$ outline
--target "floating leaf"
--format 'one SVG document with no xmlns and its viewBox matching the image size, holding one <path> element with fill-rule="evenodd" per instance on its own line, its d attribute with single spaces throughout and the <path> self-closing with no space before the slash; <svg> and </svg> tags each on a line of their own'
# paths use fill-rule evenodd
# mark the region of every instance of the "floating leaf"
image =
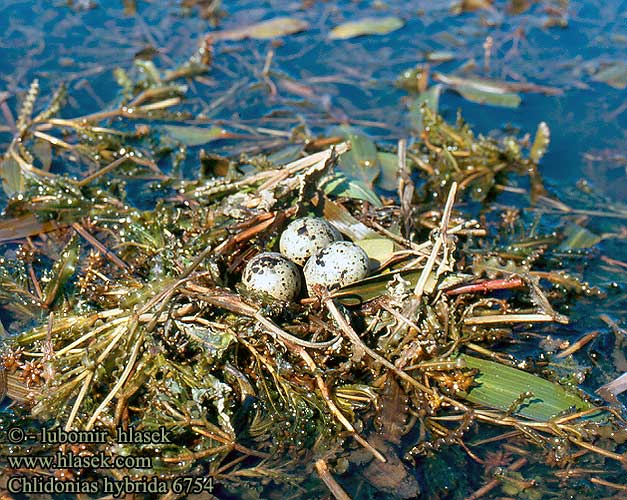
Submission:
<svg viewBox="0 0 627 500">
<path fill-rule="evenodd" d="M 421 109 L 423 105 L 432 111 L 437 112 L 439 105 L 439 99 L 442 87 L 442 85 L 435 85 L 420 93 L 416 98 L 412 100 L 409 106 L 410 114 L 410 122 L 412 127 L 415 131 L 420 132 L 423 130 L 423 114 Z"/>
<path fill-rule="evenodd" d="M 426 54 L 426 59 L 431 62 L 445 62 L 450 61 L 455 59 L 455 55 L 451 52 L 447 51 L 431 51 Z"/>
<path fill-rule="evenodd" d="M 379 174 L 380 169 L 377 157 L 377 150 L 374 142 L 364 135 L 356 133 L 349 127 L 341 127 L 337 132 L 351 143 L 351 149 L 347 152 L 341 155 L 339 159 L 337 169 L 344 173 L 348 178 L 353 179 L 361 180 L 370 186 Z"/>
<path fill-rule="evenodd" d="M 575 409 L 579 411 L 593 408 L 593 406 L 574 393 L 569 392 L 559 385 L 532 374 L 496 362 L 485 360 L 467 355 L 460 355 L 461 358 L 469 368 L 477 369 L 479 373 L 475 380 L 479 385 L 470 389 L 465 398 L 472 403 L 504 411 L 510 410 L 512 406 L 524 393 L 533 393 L 532 397 L 523 400 L 519 406 L 514 410 L 514 414 L 538 421 L 547 421 L 562 413 Z"/>
<path fill-rule="evenodd" d="M 323 182 L 322 187 L 326 194 L 342 197 L 367 201 L 376 207 L 383 207 L 382 202 L 372 189 L 362 181 L 358 179 L 350 179 L 341 174 L 337 174 Z"/>
<path fill-rule="evenodd" d="M 621 61 L 613 63 L 597 72 L 593 77 L 593 80 L 605 83 L 616 89 L 623 90 L 627 87 L 627 63 Z"/>
<path fill-rule="evenodd" d="M 209 36 L 215 40 L 226 40 L 235 41 L 248 38 L 257 39 L 270 39 L 300 32 L 309 28 L 309 24 L 301 19 L 289 17 L 279 17 L 261 22 L 255 24 L 231 30 L 219 31 L 210 33 Z"/>
<path fill-rule="evenodd" d="M 391 257 L 394 252 L 394 242 L 387 238 L 378 237 L 380 238 L 374 238 L 355 241 L 355 243 L 361 247 L 367 254 L 371 262 L 373 268 L 379 267 Z"/>
<path fill-rule="evenodd" d="M 325 200 L 323 212 L 324 218 L 331 223 L 342 233 L 346 235 L 353 240 L 358 240 L 370 238 L 376 238 L 381 235 L 362 223 L 352 216 L 348 210 L 342 205 L 331 200 Z"/>
<path fill-rule="evenodd" d="M 548 126 L 545 122 L 541 122 L 538 127 L 534 141 L 530 151 L 529 157 L 534 163 L 538 163 L 545 154 L 550 142 L 550 130 Z"/>
<path fill-rule="evenodd" d="M 590 248 L 600 242 L 601 238 L 587 229 L 576 224 L 571 224 L 564 230 L 565 240 L 561 243 L 560 248 L 566 250 L 575 249 Z"/>
<path fill-rule="evenodd" d="M 16 161 L 12 158 L 8 158 L 0 163 L 0 177 L 2 180 L 2 185 L 5 192 L 9 197 L 16 193 L 24 191 L 25 185 L 25 180 L 20 167 Z"/>
<path fill-rule="evenodd" d="M 472 102 L 510 108 L 515 108 L 519 106 L 521 102 L 521 98 L 517 93 L 492 91 L 471 86 L 463 85 L 459 85 L 451 88 L 467 100 Z"/>
<path fill-rule="evenodd" d="M 329 34 L 329 38 L 334 39 L 347 39 L 365 35 L 369 35 L 373 34 L 380 35 L 387 34 L 403 27 L 404 21 L 397 17 L 389 16 L 391 17 L 373 18 L 363 18 L 359 20 L 346 22 L 334 28 Z"/>
<path fill-rule="evenodd" d="M 189 146 L 196 146 L 220 139 L 227 138 L 231 135 L 220 127 L 214 127 L 206 128 L 194 126 L 185 126 L 167 125 L 162 128 L 173 138 Z"/>
<path fill-rule="evenodd" d="M 52 161 L 52 147 L 49 141 L 42 140 L 36 140 L 34 144 L 32 149 L 35 156 L 41 163 L 41 168 L 45 171 L 49 171 Z"/>
<path fill-rule="evenodd" d="M 398 274 L 405 280 L 410 282 L 410 287 L 415 287 L 421 274 L 422 270 L 407 270 L 405 271 L 397 271 L 375 275 L 351 284 L 339 290 L 333 295 L 341 303 L 348 306 L 366 302 L 385 294 L 387 291 L 387 284 Z"/>
<path fill-rule="evenodd" d="M 398 187 L 398 174 L 399 162 L 398 157 L 396 154 L 384 152 L 377 152 L 377 158 L 381 168 L 381 173 L 377 181 L 377 185 L 382 189 L 389 191 L 395 191 Z"/>
</svg>

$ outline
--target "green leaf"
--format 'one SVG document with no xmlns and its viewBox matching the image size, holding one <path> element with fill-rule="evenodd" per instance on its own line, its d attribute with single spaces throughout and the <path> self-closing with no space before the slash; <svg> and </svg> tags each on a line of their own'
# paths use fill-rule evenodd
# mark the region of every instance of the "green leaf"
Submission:
<svg viewBox="0 0 627 500">
<path fill-rule="evenodd" d="M 11 196 L 16 193 L 23 192 L 25 188 L 25 179 L 22 173 L 22 171 L 18 163 L 12 158 L 8 158 L 0 163 L 0 177 L 2 180 L 2 185 L 7 196 Z"/>
<path fill-rule="evenodd" d="M 170 137 L 189 146 L 196 146 L 208 143 L 220 139 L 229 137 L 229 134 L 223 129 L 219 127 L 213 127 L 207 128 L 192 126 L 184 126 L 166 125 L 163 128 Z"/>
<path fill-rule="evenodd" d="M 440 73 L 435 73 L 434 78 L 439 81 L 450 86 L 451 90 L 457 92 L 467 100 L 478 103 L 513 108 L 519 107 L 521 101 L 521 97 L 513 91 L 522 87 L 510 82 L 479 78 L 468 78 Z"/>
<path fill-rule="evenodd" d="M 326 199 L 324 205 L 323 214 L 325 219 L 329 222 L 342 233 L 347 235 L 352 241 L 364 239 L 381 237 L 378 233 L 359 221 L 342 205 L 331 200 Z"/>
<path fill-rule="evenodd" d="M 477 369 L 479 373 L 475 379 L 478 385 L 469 390 L 465 399 L 475 404 L 504 411 L 508 411 L 521 395 L 527 392 L 533 393 L 533 397 L 525 400 L 515 409 L 514 414 L 538 421 L 547 421 L 562 413 L 574 409 L 578 411 L 594 408 L 591 404 L 585 401 L 576 394 L 567 391 L 561 386 L 537 376 L 499 363 L 482 359 L 472 356 L 461 354 L 461 358 L 469 368 Z"/>
<path fill-rule="evenodd" d="M 298 18 L 286 17 L 279 17 L 264 21 L 251 25 L 231 30 L 220 31 L 209 33 L 214 40 L 227 40 L 234 41 L 248 38 L 257 39 L 270 39 L 303 31 L 309 28 L 309 23 Z"/>
<path fill-rule="evenodd" d="M 41 163 L 41 168 L 45 171 L 49 171 L 52 161 L 52 148 L 50 142 L 43 140 L 38 140 L 35 141 L 32 149 L 35 156 Z"/>
<path fill-rule="evenodd" d="M 548 126 L 545 122 L 541 122 L 538 127 L 534 141 L 530 151 L 529 157 L 534 163 L 538 163 L 545 154 L 550 142 L 550 131 Z"/>
<path fill-rule="evenodd" d="M 370 186 L 379 174 L 380 168 L 378 163 L 376 146 L 372 140 L 365 136 L 356 132 L 349 127 L 344 126 L 335 131 L 337 134 L 342 136 L 351 143 L 351 149 L 347 152 L 340 156 L 337 168 L 349 178 L 362 180 Z"/>
<path fill-rule="evenodd" d="M 382 152 L 377 152 L 377 158 L 381 168 L 381 172 L 379 177 L 377 180 L 377 186 L 388 191 L 395 191 L 398 187 L 398 172 L 399 164 L 398 155 L 392 153 Z"/>
<path fill-rule="evenodd" d="M 615 62 L 599 71 L 593 76 L 593 80 L 604 83 L 616 89 L 623 90 L 627 87 L 627 63 L 623 62 Z"/>
<path fill-rule="evenodd" d="M 451 88 L 467 100 L 472 102 L 510 108 L 517 108 L 521 102 L 521 98 L 517 93 L 509 92 L 496 92 L 478 88 L 468 85 L 461 85 Z"/>
<path fill-rule="evenodd" d="M 410 282 L 410 287 L 415 287 L 421 274 L 421 270 L 407 270 L 405 271 L 397 271 L 379 274 L 351 284 L 339 290 L 334 296 L 341 303 L 348 306 L 363 303 L 383 295 L 387 292 L 387 284 L 398 274 L 404 279 Z"/>
<path fill-rule="evenodd" d="M 423 122 L 423 117 L 422 106 L 424 105 L 429 109 L 435 112 L 438 112 L 440 94 L 443 86 L 438 84 L 431 87 L 425 91 L 420 93 L 416 98 L 411 101 L 409 106 L 410 116 L 410 123 L 413 129 L 418 132 L 422 131 L 424 127 Z"/>
<path fill-rule="evenodd" d="M 565 240 L 561 243 L 560 248 L 564 250 L 577 249 L 590 248 L 600 242 L 602 238 L 583 227 L 573 223 L 566 228 L 564 232 L 565 236 Z"/>
<path fill-rule="evenodd" d="M 355 241 L 355 244 L 359 245 L 366 253 L 375 268 L 380 266 L 390 258 L 394 252 L 394 242 L 387 238 L 380 237 L 378 238 L 373 238 Z"/>
<path fill-rule="evenodd" d="M 342 197 L 367 201 L 376 207 L 383 207 L 382 202 L 372 189 L 362 181 L 357 179 L 348 179 L 344 174 L 336 174 L 323 182 L 321 186 L 326 194 Z"/>
<path fill-rule="evenodd" d="M 425 56 L 428 61 L 433 62 L 447 62 L 455 59 L 455 53 L 448 51 L 443 50 L 439 51 L 434 51 L 428 52 Z"/>
<path fill-rule="evenodd" d="M 389 16 L 391 17 L 371 18 L 363 18 L 359 20 L 346 22 L 334 28 L 329 35 L 329 39 L 347 39 L 360 36 L 373 34 L 380 35 L 387 34 L 403 27 L 404 21 L 397 17 Z"/>
</svg>

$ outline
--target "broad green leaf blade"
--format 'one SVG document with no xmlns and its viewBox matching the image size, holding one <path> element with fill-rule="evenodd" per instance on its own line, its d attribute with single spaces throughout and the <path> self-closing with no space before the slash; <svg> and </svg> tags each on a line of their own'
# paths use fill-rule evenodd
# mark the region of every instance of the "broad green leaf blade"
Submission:
<svg viewBox="0 0 627 500">
<path fill-rule="evenodd" d="M 435 112 L 438 112 L 440 93 L 441 95 L 442 85 L 438 84 L 431 87 L 425 91 L 420 93 L 416 98 L 411 101 L 409 107 L 411 128 L 417 132 L 421 132 L 424 128 L 422 106 L 424 105 L 429 109 Z"/>
<path fill-rule="evenodd" d="M 615 62 L 599 71 L 593 76 L 593 80 L 604 83 L 616 89 L 623 90 L 627 87 L 627 63 L 621 62 Z"/>
<path fill-rule="evenodd" d="M 162 128 L 173 138 L 189 146 L 196 146 L 220 139 L 229 137 L 229 135 L 226 131 L 219 127 L 213 127 L 207 128 L 192 126 L 185 126 L 167 125 Z"/>
<path fill-rule="evenodd" d="M 545 154 L 550 142 L 550 130 L 548 126 L 545 122 L 541 122 L 538 127 L 534 141 L 530 151 L 529 157 L 533 162 L 538 163 Z"/>
<path fill-rule="evenodd" d="M 504 411 L 508 411 L 514 402 L 519 399 L 521 395 L 527 392 L 533 393 L 533 398 L 526 399 L 513 413 L 536 421 L 547 421 L 562 413 L 574 409 L 578 411 L 589 409 L 594 407 L 574 393 L 569 392 L 559 385 L 532 374 L 499 363 L 478 358 L 470 355 L 462 354 L 461 358 L 469 368 L 477 369 L 479 373 L 475 379 L 478 385 L 469 390 L 465 399 L 475 404 Z"/>
<path fill-rule="evenodd" d="M 24 191 L 25 187 L 25 178 L 18 163 L 12 158 L 8 158 L 0 163 L 0 177 L 2 181 L 2 186 L 5 192 L 9 197 L 17 193 Z"/>
<path fill-rule="evenodd" d="M 258 39 L 270 39 L 300 32 L 309 28 L 309 23 L 301 19 L 289 17 L 279 17 L 247 26 L 230 30 L 218 31 L 210 33 L 209 36 L 215 40 L 228 40 L 233 41 L 242 40 L 247 38 Z"/>
<path fill-rule="evenodd" d="M 380 237 L 379 233 L 373 230 L 352 216 L 348 210 L 340 204 L 327 199 L 324 204 L 323 214 L 325 219 L 329 222 L 342 233 L 346 235 L 353 241 L 370 238 L 376 238 Z"/>
<path fill-rule="evenodd" d="M 404 24 L 403 20 L 397 17 L 389 16 L 391 17 L 371 18 L 363 18 L 359 20 L 346 22 L 334 28 L 329 35 L 329 39 L 347 39 L 365 35 L 381 35 L 386 34 L 401 28 Z"/>
<path fill-rule="evenodd" d="M 454 53 L 449 51 L 442 50 L 440 51 L 431 51 L 425 54 L 426 59 L 431 62 L 447 62 L 455 59 L 456 57 Z"/>
<path fill-rule="evenodd" d="M 521 96 L 515 92 L 521 86 L 510 82 L 479 78 L 468 78 L 440 73 L 435 73 L 434 78 L 439 81 L 450 86 L 452 90 L 459 93 L 463 97 L 468 100 L 476 103 L 515 108 L 519 106 L 521 102 Z"/>
<path fill-rule="evenodd" d="M 421 270 L 410 270 L 406 271 L 398 271 L 380 274 L 375 276 L 372 276 L 349 285 L 339 290 L 334 296 L 339 302 L 345 305 L 354 305 L 366 302 L 385 294 L 387 290 L 387 285 L 397 273 L 404 279 L 410 282 L 409 288 L 415 287 L 421 274 Z"/>
<path fill-rule="evenodd" d="M 351 143 L 351 149 L 347 152 L 341 155 L 338 162 L 337 169 L 343 173 L 349 178 L 363 181 L 370 186 L 379 174 L 380 168 L 378 163 L 376 146 L 372 140 L 365 136 L 356 132 L 349 127 L 340 127 L 336 132 Z"/>
<path fill-rule="evenodd" d="M 337 197 L 345 197 L 353 199 L 357 199 L 367 201 L 376 207 L 383 207 L 382 202 L 373 190 L 361 180 L 357 179 L 348 179 L 344 174 L 337 174 L 323 182 L 322 187 L 325 193 L 329 195 L 333 195 Z"/>
<path fill-rule="evenodd" d="M 301 19 L 288 17 L 280 17 L 259 23 L 248 28 L 247 32 L 247 36 L 254 39 L 269 39 L 292 34 L 306 30 L 309 26 L 309 24 Z"/>
<path fill-rule="evenodd" d="M 583 227 L 573 223 L 566 228 L 565 233 L 565 240 L 561 243 L 560 248 L 565 250 L 576 249 L 590 248 L 600 242 L 602 238 Z"/>
<path fill-rule="evenodd" d="M 492 92 L 487 90 L 465 85 L 460 85 L 451 88 L 467 100 L 472 102 L 510 108 L 517 108 L 521 102 L 521 98 L 518 94 L 510 92 Z"/>
<path fill-rule="evenodd" d="M 355 243 L 361 247 L 367 254 L 371 262 L 371 268 L 375 268 L 378 267 L 389 259 L 394 254 L 394 242 L 387 238 L 382 237 L 378 238 L 367 239 L 355 241 Z"/>
<path fill-rule="evenodd" d="M 376 184 L 380 188 L 389 191 L 396 191 L 398 187 L 398 181 L 399 179 L 398 174 L 399 164 L 398 155 L 392 153 L 382 152 L 377 153 L 377 158 L 381 168 L 381 172 Z"/>
</svg>

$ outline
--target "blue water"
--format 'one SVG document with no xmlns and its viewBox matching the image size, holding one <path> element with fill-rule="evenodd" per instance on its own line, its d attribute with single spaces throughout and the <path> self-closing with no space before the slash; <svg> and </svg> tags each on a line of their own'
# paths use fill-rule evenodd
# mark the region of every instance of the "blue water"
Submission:
<svg viewBox="0 0 627 500">
<path fill-rule="evenodd" d="M 476 76 L 513 81 L 527 81 L 563 90 L 562 96 L 522 93 L 523 103 L 514 110 L 470 103 L 451 91 L 441 94 L 440 111 L 448 120 L 454 120 L 458 109 L 477 133 L 497 135 L 512 128 L 519 135 L 534 134 L 538 123 L 545 120 L 551 129 L 551 147 L 539 166 L 550 192 L 578 204 L 575 184 L 584 177 L 598 194 L 610 202 L 625 203 L 627 194 L 627 93 L 591 78 L 603 65 L 619 61 L 627 63 L 627 1 L 547 1 L 534 3 L 524 14 L 513 16 L 506 12 L 507 2 L 496 0 L 493 10 L 453 15 L 448 1 L 326 2 L 272 1 L 244 1 L 223 3 L 227 14 L 217 29 L 231 29 L 280 15 L 296 16 L 311 23 L 306 32 L 284 37 L 277 43 L 249 40 L 217 43 L 214 47 L 214 65 L 203 82 L 191 82 L 186 109 L 235 131 L 238 124 L 287 131 L 304 122 L 316 134 L 329 133 L 344 116 L 381 144 L 392 144 L 411 133 L 405 100 L 409 95 L 393 83 L 403 71 L 424 61 L 426 51 L 452 51 L 455 60 L 431 66 L 432 71 L 455 74 L 474 59 Z M 0 0 L 0 93 L 7 91 L 6 102 L 13 114 L 33 78 L 39 79 L 43 101 L 64 80 L 68 85 L 70 98 L 62 116 L 73 117 L 115 107 L 119 101 L 119 89 L 111 73 L 116 67 L 132 70 L 134 55 L 149 44 L 160 50 L 153 62 L 163 71 L 183 63 L 197 48 L 204 34 L 216 29 L 198 15 L 198 9 L 185 10 L 175 1 L 138 2 L 136 15 L 125 13 L 122 2 L 93 1 L 94 8 L 81 9 L 79 1 L 69 8 L 65 2 Z M 594 328 L 602 331 L 585 362 L 613 347 L 613 337 L 597 315 L 604 311 L 618 321 L 624 320 L 626 273 L 576 256 L 566 263 L 609 292 L 607 302 L 585 299 L 577 309 L 570 311 L 572 323 L 554 333 L 573 340 Z M 334 42 L 326 37 L 331 28 L 346 20 L 377 15 L 397 15 L 406 21 L 404 28 L 389 34 Z M 617 260 L 627 261 L 623 240 L 611 237 L 600 244 L 597 251 Z M 274 97 L 259 79 L 269 50 L 274 50 L 270 75 L 279 92 Z M 589 227 L 600 232 L 619 232 L 623 226 L 619 219 L 591 218 Z M 291 93 L 280 84 L 285 77 L 305 85 L 317 96 L 311 100 Z M 495 40 L 489 69 L 485 72 L 483 43 L 488 35 Z M 618 374 L 596 372 L 586 387 L 589 391 Z M 0 113 L 0 150 L 4 150 L 11 137 Z M 217 143 L 214 150 L 226 153 L 237 151 L 234 142 Z M 568 27 L 544 27 L 550 17 L 567 19 Z M 236 82 L 238 89 L 218 107 L 215 101 L 225 96 Z M 53 171 L 63 171 L 64 164 L 53 164 Z M 325 111 L 324 103 L 330 103 L 330 115 Z"/>
</svg>

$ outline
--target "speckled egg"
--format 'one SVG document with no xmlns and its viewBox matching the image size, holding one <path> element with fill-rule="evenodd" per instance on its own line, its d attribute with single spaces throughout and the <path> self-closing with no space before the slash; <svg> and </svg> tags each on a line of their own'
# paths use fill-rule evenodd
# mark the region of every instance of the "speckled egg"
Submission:
<svg viewBox="0 0 627 500">
<path fill-rule="evenodd" d="M 320 285 L 330 289 L 339 288 L 360 280 L 367 276 L 369 269 L 369 258 L 363 249 L 354 243 L 346 241 L 337 241 L 320 250 L 308 260 L 304 268 L 304 273 L 308 291 L 311 296 L 313 289 L 313 285 Z"/>
<path fill-rule="evenodd" d="M 286 301 L 290 301 L 296 298 L 301 290 L 302 282 L 300 273 L 298 267 L 279 253 L 275 252 L 265 252 L 257 255 L 248 262 L 244 270 L 242 277 L 242 283 L 249 291 L 257 293 L 265 293 L 278 300 Z"/>
<path fill-rule="evenodd" d="M 342 239 L 340 233 L 324 219 L 311 217 L 303 217 L 295 220 L 291 222 L 282 234 L 280 240 L 280 250 L 282 254 L 292 261 L 299 265 L 304 265 L 308 258 L 327 246 L 334 242 Z"/>
</svg>

